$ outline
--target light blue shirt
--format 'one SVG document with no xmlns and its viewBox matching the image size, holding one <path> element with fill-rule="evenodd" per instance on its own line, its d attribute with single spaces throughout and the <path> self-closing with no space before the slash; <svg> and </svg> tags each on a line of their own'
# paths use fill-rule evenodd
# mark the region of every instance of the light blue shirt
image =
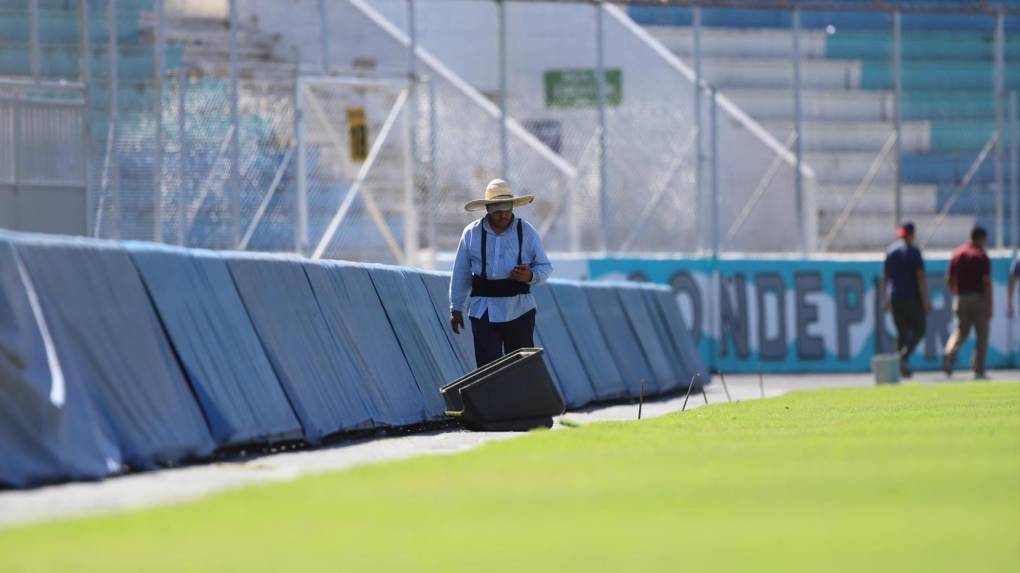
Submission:
<svg viewBox="0 0 1020 573">
<path fill-rule="evenodd" d="M 451 311 L 464 309 L 467 302 L 469 317 L 480 318 L 488 311 L 489 322 L 509 322 L 536 308 L 535 298 L 530 293 L 509 297 L 472 297 L 468 300 L 472 286 L 472 275 L 482 275 L 481 244 L 483 225 L 487 234 L 487 279 L 506 279 L 517 265 L 518 251 L 517 219 L 516 215 L 507 229 L 500 236 L 494 233 L 486 217 L 469 224 L 462 234 L 454 264 L 450 290 Z M 540 237 L 536 229 L 526 221 L 522 221 L 524 229 L 521 261 L 534 273 L 531 285 L 542 284 L 553 271 Z"/>
</svg>

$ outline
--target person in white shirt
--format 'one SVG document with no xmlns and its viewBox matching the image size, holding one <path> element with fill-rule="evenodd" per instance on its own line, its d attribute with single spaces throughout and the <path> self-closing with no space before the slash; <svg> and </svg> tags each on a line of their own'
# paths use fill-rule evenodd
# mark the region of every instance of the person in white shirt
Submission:
<svg viewBox="0 0 1020 573">
<path fill-rule="evenodd" d="M 466 305 L 471 322 L 477 367 L 481 367 L 517 349 L 533 347 L 536 302 L 529 288 L 545 281 L 552 272 L 552 266 L 547 257 L 539 234 L 533 226 L 514 215 L 512 208 L 532 203 L 534 195 L 515 197 L 507 183 L 501 179 L 495 179 L 487 185 L 484 199 L 472 201 L 464 205 L 467 211 L 487 210 L 486 216 L 469 224 L 462 234 L 454 265 L 450 290 L 450 326 L 457 335 L 464 326 L 463 313 Z"/>
</svg>

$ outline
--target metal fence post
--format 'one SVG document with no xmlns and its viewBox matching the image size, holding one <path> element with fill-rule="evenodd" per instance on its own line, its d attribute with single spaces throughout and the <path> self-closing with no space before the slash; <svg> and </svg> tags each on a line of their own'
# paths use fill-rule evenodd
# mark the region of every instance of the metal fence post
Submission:
<svg viewBox="0 0 1020 573">
<path fill-rule="evenodd" d="M 704 157 L 702 115 L 702 89 L 701 16 L 701 7 L 693 7 L 693 53 L 695 81 L 694 90 L 694 119 L 696 135 L 695 196 L 696 249 L 700 251 L 704 243 L 704 233 L 703 216 L 705 187 L 703 183 L 703 167 Z"/>
<path fill-rule="evenodd" d="M 188 206 L 187 161 L 186 117 L 187 118 L 186 106 L 188 83 L 187 70 L 182 66 L 178 72 L 178 115 L 177 119 L 178 133 L 178 180 L 179 178 L 177 217 L 177 245 L 186 246 L 186 219 Z"/>
<path fill-rule="evenodd" d="M 417 257 L 419 245 L 418 240 L 418 226 L 416 205 L 415 180 L 415 166 L 416 161 L 413 155 L 413 146 L 414 130 L 412 124 L 412 115 L 409 107 L 404 110 L 403 120 L 404 126 L 404 215 L 404 264 L 411 266 L 417 266 Z M 416 103 L 410 100 L 407 105 L 413 107 Z"/>
<path fill-rule="evenodd" d="M 603 251 L 609 251 L 611 244 L 611 223 L 609 215 L 607 175 L 606 108 L 604 48 L 604 10 L 601 3 L 597 3 L 595 7 L 596 23 L 596 50 L 597 54 L 596 77 L 596 84 L 598 99 L 599 142 L 599 197 Z"/>
<path fill-rule="evenodd" d="M 307 254 L 309 242 L 308 232 L 307 177 L 307 170 L 304 123 L 303 81 L 298 68 L 295 74 L 294 113 L 296 146 L 297 150 L 297 189 L 293 215 L 295 219 L 295 251 L 300 254 Z"/>
<path fill-rule="evenodd" d="M 501 168 L 502 177 L 508 178 L 509 160 L 507 124 L 506 114 L 507 104 L 507 68 L 506 33 L 505 0 L 497 0 L 498 35 L 499 69 L 500 145 Z"/>
<path fill-rule="evenodd" d="M 23 150 L 21 145 L 13 145 L 11 150 L 12 168 L 13 193 L 15 206 L 11 209 L 15 214 L 16 228 L 21 227 L 18 204 L 20 202 L 21 188 L 21 173 L 22 154 Z M 24 96 L 20 94 L 15 94 L 12 104 L 12 111 L 13 137 L 16 142 L 22 140 L 22 109 Z"/>
<path fill-rule="evenodd" d="M 330 52 L 329 35 L 328 12 L 325 0 L 318 0 L 318 13 L 320 33 L 320 41 L 321 65 L 323 72 L 327 72 L 330 68 Z"/>
<path fill-rule="evenodd" d="M 418 224 L 418 207 L 420 200 L 418 190 L 418 149 L 417 140 L 418 102 L 416 48 L 417 41 L 415 0 L 407 0 L 409 41 L 408 60 L 408 102 L 404 117 L 406 142 L 405 147 L 405 204 L 404 239 L 405 261 L 409 264 L 416 264 L 419 249 Z"/>
<path fill-rule="evenodd" d="M 711 191 L 712 195 L 711 206 L 712 211 L 711 222 L 712 244 L 712 253 L 714 258 L 718 259 L 720 252 L 720 184 L 719 177 L 720 169 L 717 112 L 717 92 L 716 87 L 712 85 L 710 93 L 710 136 L 712 149 L 711 154 L 712 187 Z"/>
<path fill-rule="evenodd" d="M 1010 91 L 1009 104 L 1010 157 L 1011 212 L 1011 226 L 1010 241 L 1013 248 L 1014 259 L 1020 246 L 1020 182 L 1020 150 L 1018 150 L 1018 132 L 1019 128 L 1017 114 L 1017 91 Z"/>
<path fill-rule="evenodd" d="M 712 189 L 711 205 L 712 213 L 711 221 L 712 229 L 712 272 L 713 291 L 711 297 L 711 330 L 713 334 L 711 346 L 711 366 L 715 366 L 717 361 L 719 344 L 721 340 L 721 320 L 720 313 L 721 277 L 719 269 L 720 241 L 720 197 L 719 174 L 720 170 L 717 113 L 717 94 L 715 86 L 711 86 L 710 93 L 709 112 L 711 155 Z"/>
<path fill-rule="evenodd" d="M 165 71 L 164 55 L 165 51 L 165 0 L 155 0 L 155 5 L 157 21 L 156 25 L 155 70 L 155 106 L 156 134 L 153 199 L 153 241 L 162 242 L 163 189 L 164 141 L 163 118 L 163 78 Z"/>
<path fill-rule="evenodd" d="M 793 72 L 795 147 L 795 207 L 799 220 L 798 229 L 802 256 L 806 256 L 808 244 L 806 228 L 807 224 L 807 219 L 804 207 L 803 178 L 802 172 L 803 154 L 802 110 L 801 105 L 801 67 L 800 44 L 800 9 L 794 9 L 792 13 L 793 37 L 793 51 L 794 67 Z M 714 95 L 713 97 L 713 114 L 715 108 Z"/>
<path fill-rule="evenodd" d="M 995 178 L 995 243 L 997 248 L 1002 248 L 1004 244 L 1004 148 L 1005 132 L 1004 118 L 1005 88 L 1005 44 L 1004 13 L 1001 9 L 996 15 L 996 25 L 994 39 L 994 58 L 995 62 L 994 79 L 996 126 L 996 131 L 999 136 L 995 144 L 994 174 Z"/>
<path fill-rule="evenodd" d="M 230 53 L 229 60 L 230 88 L 230 107 L 232 131 L 231 138 L 231 169 L 230 173 L 231 187 L 230 201 L 231 227 L 231 248 L 239 248 L 241 239 L 241 188 L 240 165 L 240 138 L 238 84 L 237 0 L 229 0 Z"/>
<path fill-rule="evenodd" d="M 437 106 L 435 90 L 435 80 L 430 78 L 428 82 L 429 94 L 429 180 L 427 184 L 426 213 L 428 218 L 426 225 L 427 229 L 426 233 L 428 244 L 431 254 L 430 266 L 434 267 L 435 263 L 436 243 L 436 214 L 439 195 L 438 190 L 437 123 Z"/>
<path fill-rule="evenodd" d="M 893 113 L 895 146 L 894 215 L 894 224 L 899 225 L 904 218 L 902 208 L 902 108 L 902 55 L 901 42 L 902 28 L 901 15 L 900 11 L 893 11 L 892 55 Z"/>
<path fill-rule="evenodd" d="M 112 234 L 114 238 L 121 238 L 121 207 L 120 184 L 118 94 L 118 48 L 117 9 L 116 0 L 108 0 L 107 8 L 108 28 L 108 65 L 109 105 L 108 116 L 110 124 L 109 135 L 111 139 L 109 148 L 111 156 L 109 162 L 111 171 L 110 180 L 113 193 L 113 199 Z"/>
<path fill-rule="evenodd" d="M 29 16 L 30 63 L 30 74 L 33 80 L 39 81 L 40 76 L 40 49 L 39 26 L 39 11 L 38 0 L 29 0 L 28 6 Z"/>
<path fill-rule="evenodd" d="M 79 13 L 78 17 L 79 33 L 79 81 L 84 85 L 84 132 L 86 156 L 85 169 L 86 219 L 86 236 L 92 236 L 94 231 L 95 192 L 93 183 L 94 173 L 94 155 L 92 125 L 92 107 L 91 64 L 90 29 L 88 10 L 88 0 L 79 0 Z"/>
</svg>

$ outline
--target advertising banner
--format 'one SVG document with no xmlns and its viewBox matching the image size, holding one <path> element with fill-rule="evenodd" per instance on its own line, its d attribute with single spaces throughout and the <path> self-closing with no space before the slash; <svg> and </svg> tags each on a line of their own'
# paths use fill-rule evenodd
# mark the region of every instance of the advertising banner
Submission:
<svg viewBox="0 0 1020 573">
<path fill-rule="evenodd" d="M 891 313 L 884 311 L 881 293 L 882 258 L 870 257 L 811 259 L 787 258 L 694 258 L 656 259 L 607 258 L 589 260 L 589 275 L 592 279 L 643 280 L 671 286 L 692 335 L 707 363 L 726 372 L 819 372 L 857 372 L 869 370 L 872 355 L 894 351 L 896 333 Z M 956 324 L 944 277 L 949 257 L 926 258 L 927 285 L 933 310 L 927 317 L 926 335 L 911 357 L 910 367 L 919 370 L 941 368 L 942 351 Z M 1020 318 L 1007 318 L 1005 297 L 1010 259 L 1005 256 L 992 257 L 993 307 L 987 365 L 991 368 L 1020 366 Z M 962 373 L 969 368 L 975 337 L 973 331 L 956 359 L 956 369 Z"/>
</svg>

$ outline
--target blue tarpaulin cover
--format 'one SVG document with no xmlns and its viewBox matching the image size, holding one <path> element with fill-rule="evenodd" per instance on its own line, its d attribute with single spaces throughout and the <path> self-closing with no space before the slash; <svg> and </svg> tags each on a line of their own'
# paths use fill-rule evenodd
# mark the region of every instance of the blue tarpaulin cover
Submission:
<svg viewBox="0 0 1020 573">
<path fill-rule="evenodd" d="M 544 284 L 532 287 L 531 291 L 535 298 L 537 306 L 536 321 L 536 343 L 541 345 L 545 351 L 543 355 L 549 364 L 549 368 L 557 383 L 568 407 L 580 407 L 595 400 L 596 395 L 569 333 L 549 286 Z"/>
<path fill-rule="evenodd" d="M 550 287 L 579 357 L 584 365 L 596 394 L 599 399 L 615 398 L 628 395 L 628 389 L 609 349 L 580 282 L 553 279 L 546 283 Z"/>
<path fill-rule="evenodd" d="M 646 289 L 636 285 L 625 285 L 617 288 L 616 292 L 655 379 L 659 391 L 664 392 L 675 389 L 683 378 L 683 373 L 676 361 L 672 360 L 665 346 L 669 341 L 662 338 L 656 324 L 660 317 L 656 316 L 661 312 L 658 308 L 650 309 L 645 295 Z"/>
<path fill-rule="evenodd" d="M 424 282 L 440 320 L 444 325 L 443 329 L 449 341 L 456 351 L 466 372 L 477 369 L 474 351 L 473 335 L 471 329 L 471 321 L 465 316 L 464 327 L 459 334 L 454 334 L 447 321 L 450 315 L 449 292 L 451 275 L 431 272 L 421 272 L 420 276 Z"/>
<path fill-rule="evenodd" d="M 658 388 L 655 377 L 634 334 L 616 291 L 619 287 L 606 283 L 589 283 L 584 290 L 588 297 L 596 319 L 601 327 L 611 353 L 632 396 L 637 396 L 640 391 L 640 387 L 643 383 L 646 394 L 655 393 Z"/>
<path fill-rule="evenodd" d="M 374 418 L 379 423 L 396 426 L 420 423 L 428 419 L 426 400 L 416 382 L 395 334 L 391 327 L 367 270 L 358 264 L 322 261 L 304 265 L 314 293 L 326 321 L 337 340 L 356 359 L 361 377 L 359 383 L 378 390 L 372 394 L 375 411 Z"/>
<path fill-rule="evenodd" d="M 281 383 L 305 430 L 306 439 L 314 442 L 331 433 L 371 426 L 376 419 L 377 391 L 362 374 L 350 350 L 334 337 L 322 313 L 304 269 L 304 261 L 295 257 L 282 257 L 271 255 L 256 255 L 244 256 L 233 254 L 228 257 L 228 265 L 245 306 Z"/>
<path fill-rule="evenodd" d="M 429 415 L 440 417 L 446 409 L 439 390 L 444 385 L 455 380 L 467 372 L 443 332 L 429 295 L 422 281 L 416 277 L 416 273 L 407 269 L 373 264 L 366 265 L 391 325 L 398 339 L 413 373 L 429 404 Z"/>
<path fill-rule="evenodd" d="M 77 385 L 88 393 L 104 425 L 119 447 L 124 462 L 134 467 L 148 468 L 194 456 L 207 456 L 214 448 L 214 443 L 202 414 L 175 357 L 140 277 L 127 251 L 116 243 L 92 240 L 34 237 L 18 241 L 15 246 L 33 281 L 68 385 Z"/>
<path fill-rule="evenodd" d="M 238 294 L 224 260 L 216 253 L 143 243 L 127 243 L 128 248 L 161 317 L 171 342 L 190 381 L 215 438 L 221 446 L 235 445 L 300 437 L 301 428 L 285 396 Z"/>
<path fill-rule="evenodd" d="M 120 467 L 120 454 L 116 445 L 104 431 L 89 399 L 82 389 L 65 378 L 31 279 L 10 242 L 0 235 L 0 485 L 22 487 L 70 479 L 98 479 Z"/>
<path fill-rule="evenodd" d="M 655 287 L 654 295 L 674 345 L 683 360 L 686 369 L 685 378 L 682 386 L 687 386 L 690 382 L 692 376 L 699 374 L 703 383 L 710 383 L 710 377 L 708 371 L 688 330 L 675 297 L 668 287 Z"/>
<path fill-rule="evenodd" d="M 663 312 L 660 307 L 658 301 L 659 292 L 657 287 L 641 288 L 641 293 L 646 305 L 653 326 L 662 347 L 677 377 L 677 387 L 686 388 L 690 381 L 693 374 L 688 367 L 685 359 L 674 341 Z"/>
<path fill-rule="evenodd" d="M 563 399 L 565 405 L 569 408 L 578 406 L 571 403 L 569 399 L 567 398 L 560 380 L 547 351 L 542 353 L 542 359 L 551 379 L 555 385 Z M 534 342 L 537 347 L 545 349 L 545 344 L 536 325 L 536 329 L 534 333 Z"/>
</svg>

